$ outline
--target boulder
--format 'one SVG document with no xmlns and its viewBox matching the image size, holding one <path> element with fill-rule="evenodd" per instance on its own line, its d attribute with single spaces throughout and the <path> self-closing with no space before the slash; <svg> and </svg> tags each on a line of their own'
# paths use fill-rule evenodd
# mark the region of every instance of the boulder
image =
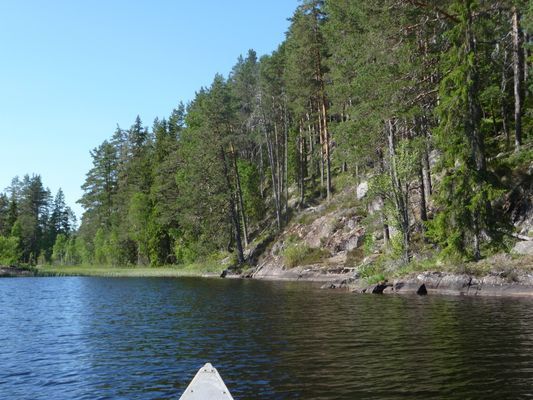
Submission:
<svg viewBox="0 0 533 400">
<path fill-rule="evenodd" d="M 533 255 L 533 241 L 521 241 L 516 243 L 512 250 L 513 253 L 521 255 Z"/>
<path fill-rule="evenodd" d="M 440 272 L 425 272 L 420 274 L 416 276 L 417 282 L 414 283 L 418 285 L 422 283 L 426 285 L 426 289 L 437 289 L 442 279 L 445 274 Z"/>
<path fill-rule="evenodd" d="M 383 294 L 386 289 L 392 286 L 391 284 L 384 282 L 386 283 L 379 283 L 364 287 L 362 289 L 358 290 L 356 288 L 356 291 L 360 291 L 361 293 L 382 294 Z"/>
<path fill-rule="evenodd" d="M 366 195 L 368 191 L 369 186 L 367 181 L 362 181 L 357 187 L 356 192 L 356 196 L 358 200 L 359 200 L 363 199 Z"/>
<path fill-rule="evenodd" d="M 362 236 L 356 235 L 358 236 L 353 236 L 349 238 L 346 242 L 344 247 L 346 251 L 351 251 L 357 248 L 362 244 L 364 236 L 360 235 Z"/>
<path fill-rule="evenodd" d="M 416 293 L 418 295 L 426 295 L 428 294 L 425 284 L 422 284 L 418 289 Z"/>
<path fill-rule="evenodd" d="M 392 288 L 392 293 L 405 294 L 413 294 L 417 293 L 421 286 L 419 282 L 414 281 L 410 279 L 411 280 L 403 280 L 395 281 Z"/>
</svg>

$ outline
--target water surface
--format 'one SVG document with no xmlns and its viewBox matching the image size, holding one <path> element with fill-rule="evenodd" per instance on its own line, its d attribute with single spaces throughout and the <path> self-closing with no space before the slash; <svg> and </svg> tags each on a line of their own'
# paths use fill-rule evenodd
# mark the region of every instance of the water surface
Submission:
<svg viewBox="0 0 533 400">
<path fill-rule="evenodd" d="M 304 283 L 284 283 L 211 279 L 109 278 L 73 278 L 28 278 L 0 280 L 0 399 L 177 399 L 199 367 L 206 362 L 212 362 L 218 369 L 236 400 L 257 399 L 510 399 L 533 398 L 533 301 L 526 299 L 439 297 L 413 297 L 358 295 L 335 291 L 323 291 Z"/>
</svg>

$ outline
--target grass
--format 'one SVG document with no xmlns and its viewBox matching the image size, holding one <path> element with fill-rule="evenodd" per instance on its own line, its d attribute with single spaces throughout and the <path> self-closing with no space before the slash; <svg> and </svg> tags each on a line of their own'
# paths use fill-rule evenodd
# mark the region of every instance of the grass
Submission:
<svg viewBox="0 0 533 400">
<path fill-rule="evenodd" d="M 284 250 L 283 255 L 284 263 L 287 267 L 292 268 L 299 266 L 315 264 L 322 263 L 324 259 L 329 257 L 331 255 L 327 250 L 319 248 L 311 248 L 305 245 L 301 244 L 291 244 Z"/>
<path fill-rule="evenodd" d="M 189 277 L 193 276 L 218 275 L 223 268 L 220 264 L 208 263 L 200 264 L 178 265 L 160 266 L 162 267 L 137 266 L 103 266 L 91 265 L 61 266 L 45 265 L 37 267 L 37 274 L 41 276 L 84 276 L 107 277 Z"/>
<path fill-rule="evenodd" d="M 415 260 L 403 265 L 393 271 L 390 278 L 401 278 L 416 273 L 431 271 L 435 271 L 456 274 L 465 274 L 480 277 L 488 275 L 492 273 L 497 273 L 503 276 L 512 276 L 523 271 L 529 273 L 533 272 L 533 256 L 517 256 L 504 253 L 500 253 L 476 262 L 466 262 L 458 260 L 441 260 L 436 256 L 422 260 Z"/>
<path fill-rule="evenodd" d="M 297 223 L 304 225 L 311 225 L 318 217 L 313 213 L 309 212 L 305 212 L 300 215 L 297 220 Z"/>
<path fill-rule="evenodd" d="M 368 277 L 364 278 L 367 284 L 371 285 L 376 284 L 380 284 L 387 281 L 385 275 L 381 274 L 376 274 Z"/>
</svg>

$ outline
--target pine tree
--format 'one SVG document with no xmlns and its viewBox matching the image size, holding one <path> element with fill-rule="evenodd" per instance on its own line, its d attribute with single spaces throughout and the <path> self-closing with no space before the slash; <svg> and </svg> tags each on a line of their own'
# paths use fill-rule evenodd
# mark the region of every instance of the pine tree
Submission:
<svg viewBox="0 0 533 400">
<path fill-rule="evenodd" d="M 476 37 L 480 21 L 474 16 L 479 6 L 476 1 L 455 1 L 450 8 L 450 13 L 457 15 L 457 21 L 448 32 L 449 48 L 442 56 L 442 67 L 445 75 L 440 84 L 440 104 L 437 109 L 440 122 L 436 132 L 438 146 L 443 153 L 441 161 L 444 175 L 437 189 L 437 203 L 441 208 L 431 225 L 430 236 L 440 244 L 446 253 L 479 259 L 481 255 L 482 238 L 487 235 L 493 239 L 499 236 L 491 203 L 501 194 L 493 185 L 486 166 L 484 132 L 481 124 L 480 91 L 480 54 L 477 44 L 480 39 Z"/>
<path fill-rule="evenodd" d="M 305 165 L 301 172 L 306 169 L 307 161 L 304 129 L 309 133 L 307 143 L 311 160 L 316 159 L 320 176 L 320 188 L 325 190 L 326 197 L 329 201 L 331 195 L 331 173 L 330 138 L 328 110 L 329 106 L 325 84 L 327 50 L 321 30 L 325 17 L 323 10 L 323 1 L 315 0 L 306 0 L 298 7 L 293 16 L 287 39 L 287 64 L 285 80 L 287 84 L 289 103 L 295 116 L 299 122 L 301 149 L 301 162 Z M 319 147 L 315 146 L 318 141 Z"/>
<path fill-rule="evenodd" d="M 12 228 L 9 223 L 9 218 L 10 204 L 8 196 L 4 193 L 0 193 L 0 236 L 8 236 L 10 233 Z"/>
<path fill-rule="evenodd" d="M 84 207 L 85 211 L 83 218 L 85 224 L 93 226 L 91 237 L 100 226 L 109 230 L 114 223 L 117 210 L 114 202 L 118 187 L 118 158 L 116 149 L 110 142 L 104 141 L 101 145 L 91 151 L 91 156 L 93 159 L 93 166 L 87 174 L 86 180 L 82 186 L 84 193 L 82 197 L 78 202 Z"/>
</svg>

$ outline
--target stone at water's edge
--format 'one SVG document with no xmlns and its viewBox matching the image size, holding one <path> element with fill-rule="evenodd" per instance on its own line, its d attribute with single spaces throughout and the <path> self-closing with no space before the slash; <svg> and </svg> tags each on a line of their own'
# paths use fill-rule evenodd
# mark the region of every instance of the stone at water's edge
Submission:
<svg viewBox="0 0 533 400">
<path fill-rule="evenodd" d="M 425 285 L 426 284 L 422 284 L 418 289 L 416 293 L 418 295 L 422 295 L 420 296 L 427 295 L 427 289 Z"/>
</svg>

